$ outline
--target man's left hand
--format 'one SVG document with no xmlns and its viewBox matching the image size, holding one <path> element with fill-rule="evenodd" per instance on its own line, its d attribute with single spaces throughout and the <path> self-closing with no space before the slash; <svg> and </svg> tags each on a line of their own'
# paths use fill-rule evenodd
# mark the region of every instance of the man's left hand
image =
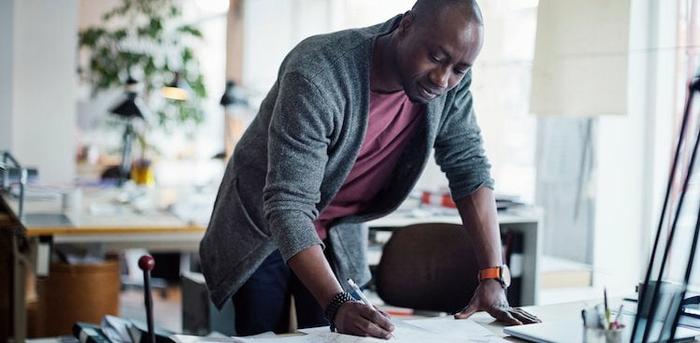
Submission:
<svg viewBox="0 0 700 343">
<path fill-rule="evenodd" d="M 484 280 L 481 281 L 469 303 L 464 309 L 454 315 L 455 319 L 465 319 L 479 311 L 486 311 L 493 317 L 506 325 L 518 325 L 536 323 L 542 322 L 537 317 L 519 308 L 510 307 L 507 301 L 504 289 L 497 280 Z"/>
</svg>

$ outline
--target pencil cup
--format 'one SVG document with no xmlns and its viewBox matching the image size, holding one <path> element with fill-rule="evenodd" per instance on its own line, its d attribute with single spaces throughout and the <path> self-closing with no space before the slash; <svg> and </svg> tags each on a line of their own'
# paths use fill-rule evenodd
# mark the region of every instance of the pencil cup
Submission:
<svg viewBox="0 0 700 343">
<path fill-rule="evenodd" d="M 584 331 L 583 340 L 584 343 L 622 343 L 622 336 L 623 328 L 606 330 L 597 328 L 584 327 Z"/>
</svg>

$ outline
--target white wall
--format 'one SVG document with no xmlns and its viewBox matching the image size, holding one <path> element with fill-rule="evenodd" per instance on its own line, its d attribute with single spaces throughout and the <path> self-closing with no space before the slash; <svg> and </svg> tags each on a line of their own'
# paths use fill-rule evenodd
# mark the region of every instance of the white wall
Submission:
<svg viewBox="0 0 700 343">
<path fill-rule="evenodd" d="M 2 92 L 1 123 L 9 123 L 11 140 L 3 139 L 1 148 L 10 149 L 22 164 L 38 167 L 42 182 L 56 183 L 73 181 L 75 173 L 75 108 L 76 86 L 75 78 L 77 35 L 77 0 L 42 1 L 38 0 L 5 0 L 2 5 L 8 12 L 0 15 L 4 17 L 3 32 L 2 50 L 9 51 L 11 57 L 3 56 L 0 65 L 3 74 L 7 74 L 8 64 L 11 75 L 2 81 L 10 85 L 7 91 Z M 7 34 L 6 29 L 11 33 L 11 42 L 6 44 Z"/>
<path fill-rule="evenodd" d="M 303 39 L 309 36 L 331 31 L 331 21 L 327 15 L 331 10 L 333 1 L 317 0 L 257 0 L 244 2 L 244 44 L 243 67 L 243 82 L 245 86 L 254 90 L 257 100 L 262 100 L 275 81 L 281 63 L 288 52 Z M 275 23 L 270 25 L 265 23 Z"/>
<path fill-rule="evenodd" d="M 507 1 L 480 1 L 485 27 L 485 37 L 483 49 L 473 68 L 473 77 L 472 90 L 476 114 L 482 133 L 487 154 L 492 164 L 492 175 L 495 179 L 496 193 L 518 195 L 528 202 L 534 202 L 536 169 L 535 160 L 537 121 L 528 111 L 531 73 L 535 41 L 537 10 L 536 3 L 511 0 Z"/>
<path fill-rule="evenodd" d="M 12 79 L 12 47 L 14 2 L 4 0 L 0 2 L 0 80 L 4 80 L 0 84 L 0 150 L 8 149 L 11 145 L 12 135 L 12 119 L 11 115 L 12 107 L 12 95 L 11 97 L 12 83 L 8 81 Z"/>
<path fill-rule="evenodd" d="M 646 130 L 645 151 L 649 152 L 645 157 L 645 183 L 652 188 L 647 190 L 643 211 L 646 225 L 642 226 L 640 259 L 642 263 L 639 269 L 641 280 L 645 275 L 657 227 L 666 189 L 669 171 L 679 129 L 680 121 L 676 121 L 682 114 L 676 106 L 678 97 L 685 99 L 686 88 L 683 82 L 683 88 L 673 87 L 678 85 L 678 62 L 675 55 L 680 51 L 668 47 L 677 46 L 678 9 L 675 3 L 652 1 L 651 7 L 653 25 L 656 29 L 647 38 L 652 51 L 649 55 L 650 62 L 655 67 L 649 70 L 648 94 L 649 102 L 647 106 L 649 114 Z M 676 244 L 680 244 L 682 239 L 678 238 Z M 690 245 L 680 245 L 684 248 Z"/>
<path fill-rule="evenodd" d="M 657 49 L 675 45 L 675 3 L 650 0 L 632 0 L 631 7 L 630 59 L 628 82 L 629 91 L 628 104 L 629 112 L 626 116 L 600 117 L 597 144 L 598 149 L 596 203 L 594 243 L 594 283 L 599 286 L 605 285 L 619 292 L 631 291 L 646 269 L 650 236 L 656 226 L 670 161 L 671 136 L 675 128 L 673 121 L 673 78 L 674 72 L 673 49 Z"/>
</svg>

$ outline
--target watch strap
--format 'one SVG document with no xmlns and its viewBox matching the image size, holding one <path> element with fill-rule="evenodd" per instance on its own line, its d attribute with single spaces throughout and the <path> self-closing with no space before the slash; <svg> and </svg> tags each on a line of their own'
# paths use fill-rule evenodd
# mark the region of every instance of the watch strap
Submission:
<svg viewBox="0 0 700 343">
<path fill-rule="evenodd" d="M 335 332 L 336 330 L 334 322 L 335 317 L 340 307 L 344 304 L 348 302 L 355 301 L 351 294 L 347 292 L 340 292 L 334 296 L 326 307 L 324 314 L 326 318 L 330 324 L 330 328 L 331 332 Z"/>
<path fill-rule="evenodd" d="M 479 270 L 479 280 L 494 279 L 500 280 L 501 278 L 501 266 L 497 266 L 499 267 L 492 267 L 486 268 Z"/>
</svg>

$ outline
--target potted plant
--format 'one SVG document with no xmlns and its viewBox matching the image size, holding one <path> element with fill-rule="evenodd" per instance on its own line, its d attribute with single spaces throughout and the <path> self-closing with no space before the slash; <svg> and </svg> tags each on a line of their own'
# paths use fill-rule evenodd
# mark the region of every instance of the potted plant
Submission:
<svg viewBox="0 0 700 343">
<path fill-rule="evenodd" d="M 183 21 L 181 9 L 173 0 L 122 0 L 120 4 L 103 15 L 101 24 L 85 28 L 79 32 L 79 44 L 82 56 L 79 72 L 81 79 L 89 84 L 93 97 L 101 92 L 123 87 L 127 80 L 131 78 L 137 79 L 141 85 L 139 93 L 151 115 L 144 118 L 146 122 L 136 134 L 143 152 L 147 144 L 148 130 L 159 129 L 169 132 L 175 129 L 193 130 L 203 121 L 204 115 L 202 103 L 207 94 L 202 74 L 192 44 L 203 39 L 202 33 L 198 28 Z M 162 96 L 161 90 L 173 85 L 176 80 L 186 85 L 187 101 L 169 100 Z M 143 154 L 137 165 L 151 165 Z"/>
</svg>

